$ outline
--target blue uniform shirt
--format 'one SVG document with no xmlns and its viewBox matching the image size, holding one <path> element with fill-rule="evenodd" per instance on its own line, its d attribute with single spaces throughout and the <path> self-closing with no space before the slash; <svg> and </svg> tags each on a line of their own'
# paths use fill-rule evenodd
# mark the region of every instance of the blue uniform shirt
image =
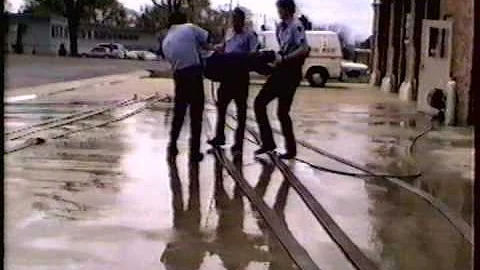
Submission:
<svg viewBox="0 0 480 270">
<path fill-rule="evenodd" d="M 282 22 L 278 25 L 276 30 L 276 34 L 280 49 L 280 53 L 284 55 L 291 53 L 296 50 L 302 45 L 308 45 L 305 30 L 303 24 L 297 19 L 295 18 L 288 22 Z"/>
<path fill-rule="evenodd" d="M 179 70 L 184 68 L 202 65 L 201 47 L 208 42 L 208 32 L 205 30 L 193 24 L 186 23 L 188 24 L 176 25 L 172 26 L 168 32 L 163 42 L 162 47 L 165 58 L 171 65 L 173 70 Z"/>
<path fill-rule="evenodd" d="M 225 53 L 236 52 L 251 52 L 256 51 L 257 47 L 257 38 L 255 34 L 251 31 L 245 29 L 242 33 L 237 33 L 232 30 L 229 34 L 226 35 L 225 42 Z"/>
</svg>

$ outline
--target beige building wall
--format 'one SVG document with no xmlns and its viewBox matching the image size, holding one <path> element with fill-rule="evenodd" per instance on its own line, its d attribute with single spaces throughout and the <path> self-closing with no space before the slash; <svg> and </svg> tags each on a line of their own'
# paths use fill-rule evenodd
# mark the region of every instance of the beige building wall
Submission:
<svg viewBox="0 0 480 270">
<path fill-rule="evenodd" d="M 448 19 L 453 20 L 453 40 L 451 74 L 452 79 L 456 80 L 457 88 L 457 92 L 456 121 L 457 125 L 466 125 L 471 111 L 470 100 L 472 99 L 471 86 L 472 77 L 471 72 L 473 60 L 474 13 L 474 0 L 440 0 L 440 19 Z M 379 45 L 383 43 L 388 45 L 390 50 L 389 57 L 386 55 L 382 55 L 381 50 L 378 45 L 374 49 L 374 64 L 373 71 L 383 75 L 380 71 L 383 63 L 388 65 L 387 73 L 384 77 L 382 88 L 388 91 L 394 91 L 402 81 L 395 82 L 393 85 L 391 80 L 387 80 L 390 78 L 389 74 L 392 69 L 392 62 L 395 56 L 399 56 L 399 73 L 405 72 L 409 75 L 409 64 L 414 66 L 420 62 L 421 55 L 412 54 L 412 51 L 406 53 L 407 61 L 407 65 L 402 68 L 400 64 L 402 58 L 400 50 L 392 50 L 392 44 L 387 41 L 379 42 Z M 390 9 L 384 9 L 377 17 L 387 17 L 388 13 L 397 14 Z M 418 5 L 425 5 L 425 0 L 416 0 L 412 4 L 412 8 Z M 382 5 L 388 4 L 392 1 L 402 2 L 402 0 L 382 0 Z M 378 33 L 378 39 L 381 35 L 380 26 L 377 24 L 374 33 Z M 417 78 L 413 78 L 412 87 L 416 88 Z M 394 21 L 389 21 L 383 26 L 384 30 Z M 415 27 L 415 32 L 421 31 L 421 27 Z M 396 28 L 403 27 L 403 23 L 395 26 Z M 402 99 L 402 87 L 400 87 L 400 96 Z M 406 100 L 411 100 L 412 96 L 407 98 L 403 97 Z M 414 14 L 423 18 L 423 14 Z M 405 11 L 398 11 L 405 16 Z M 373 81 L 378 86 L 378 80 Z M 409 39 L 413 42 L 413 37 Z"/>
<path fill-rule="evenodd" d="M 473 60 L 474 12 L 474 0 L 443 0 L 442 5 L 442 16 L 450 16 L 454 23 L 453 43 L 452 76 L 455 80 L 457 84 L 457 121 L 459 125 L 466 125 L 469 112 L 469 101 L 471 97 L 470 88 L 471 90 L 471 72 Z"/>
</svg>

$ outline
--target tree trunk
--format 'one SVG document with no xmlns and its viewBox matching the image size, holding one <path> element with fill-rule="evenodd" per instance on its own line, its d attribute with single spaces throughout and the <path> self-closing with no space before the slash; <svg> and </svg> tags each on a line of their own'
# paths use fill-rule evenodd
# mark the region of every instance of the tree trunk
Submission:
<svg viewBox="0 0 480 270">
<path fill-rule="evenodd" d="M 70 56 L 78 56 L 78 30 L 79 22 L 74 19 L 69 18 L 68 21 L 69 36 L 70 44 Z"/>
<path fill-rule="evenodd" d="M 23 36 L 26 31 L 27 26 L 25 24 L 21 23 L 19 23 L 17 29 L 17 34 L 15 48 L 15 52 L 18 54 L 22 54 L 24 53 Z"/>
<path fill-rule="evenodd" d="M 78 29 L 80 22 L 80 14 L 84 6 L 80 3 L 73 0 L 64 0 L 65 8 L 65 14 L 67 18 L 68 22 L 69 35 L 70 45 L 70 56 L 78 56 L 78 48 L 77 39 Z"/>
</svg>

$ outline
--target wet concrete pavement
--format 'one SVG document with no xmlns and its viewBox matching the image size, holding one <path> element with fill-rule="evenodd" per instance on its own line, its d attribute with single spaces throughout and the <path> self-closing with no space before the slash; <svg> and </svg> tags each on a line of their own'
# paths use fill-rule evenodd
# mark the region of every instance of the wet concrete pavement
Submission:
<svg viewBox="0 0 480 270">
<path fill-rule="evenodd" d="M 157 103 L 140 113 L 121 121 L 35 146 L 5 156 L 6 236 L 6 269 L 297 269 L 261 216 L 228 174 L 211 154 L 197 166 L 188 165 L 188 118 L 179 145 L 181 152 L 175 163 L 167 162 L 165 155 L 171 113 L 169 104 Z M 423 175 L 416 180 L 404 180 L 434 195 L 470 223 L 472 214 L 473 161 L 472 130 L 456 128 L 437 128 L 416 143 L 414 156 L 407 155 L 406 148 L 414 137 L 429 125 L 426 116 L 412 113 L 412 105 L 400 102 L 390 95 L 377 92 L 363 85 L 336 84 L 323 90 L 304 87 L 298 90 L 293 110 L 298 138 L 379 173 L 407 175 L 422 171 Z M 380 179 L 369 177 L 353 177 L 316 170 L 299 162 L 292 161 L 287 165 L 358 247 L 382 269 L 472 269 L 472 247 L 443 215 L 418 196 Z M 286 224 L 296 239 L 321 269 L 355 269 L 270 160 L 255 160 L 252 153 L 258 147 L 246 140 L 242 170 L 245 179 Z M 167 80 L 138 79 L 93 90 L 72 91 L 6 107 L 6 131 L 55 117 L 60 117 L 98 104 L 92 102 L 120 100 L 136 93 L 144 96 L 158 91 L 161 95 L 171 93 L 171 82 Z M 299 157 L 312 163 L 337 170 L 359 173 L 356 169 L 299 146 Z M 66 126 L 71 130 L 117 117 L 125 112 L 119 109 Z M 214 109 L 208 104 L 204 121 L 215 122 Z M 34 136 L 47 137 L 56 132 L 47 130 Z M 205 123 L 204 128 L 204 142 L 211 131 Z M 258 85 L 252 85 L 252 98 L 258 90 Z M 281 136 L 276 136 L 277 144 L 282 145 Z"/>
</svg>

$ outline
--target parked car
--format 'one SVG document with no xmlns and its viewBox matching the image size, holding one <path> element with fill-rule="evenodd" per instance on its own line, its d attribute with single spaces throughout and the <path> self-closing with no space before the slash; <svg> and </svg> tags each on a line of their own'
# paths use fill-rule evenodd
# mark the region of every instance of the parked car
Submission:
<svg viewBox="0 0 480 270">
<path fill-rule="evenodd" d="M 306 31 L 306 37 L 311 48 L 310 56 L 306 60 L 303 69 L 303 74 L 311 86 L 318 87 L 324 87 L 326 83 L 329 79 L 340 79 L 342 75 L 342 69 L 341 64 L 343 56 L 340 41 L 337 33 L 330 31 Z M 278 42 L 275 35 L 275 31 L 263 31 L 259 33 L 260 47 L 262 49 L 279 51 Z"/>
<path fill-rule="evenodd" d="M 158 59 L 158 57 L 155 53 L 148 51 L 144 51 L 139 55 L 140 57 L 138 58 L 142 60 L 153 61 Z"/>
<path fill-rule="evenodd" d="M 126 57 L 129 59 L 133 59 L 144 60 L 153 61 L 158 59 L 158 56 L 154 53 L 149 51 L 141 50 L 131 50 L 133 51 L 129 51 L 126 53 Z"/>
<path fill-rule="evenodd" d="M 361 63 L 349 62 L 342 62 L 341 67 L 342 65 L 342 79 L 353 78 L 358 78 L 365 77 L 369 75 L 369 69 L 367 65 Z"/>
<path fill-rule="evenodd" d="M 132 50 L 131 51 L 127 51 L 126 56 L 127 59 L 139 59 L 139 55 L 140 51 Z"/>
<path fill-rule="evenodd" d="M 81 54 L 82 57 L 101 58 L 111 58 L 111 52 L 109 48 L 103 47 L 95 47 L 93 48 L 87 52 Z"/>
<path fill-rule="evenodd" d="M 125 59 L 128 51 L 125 47 L 124 45 L 117 43 L 100 43 L 95 46 L 97 47 L 104 47 L 109 49 L 112 58 L 123 59 Z"/>
</svg>

